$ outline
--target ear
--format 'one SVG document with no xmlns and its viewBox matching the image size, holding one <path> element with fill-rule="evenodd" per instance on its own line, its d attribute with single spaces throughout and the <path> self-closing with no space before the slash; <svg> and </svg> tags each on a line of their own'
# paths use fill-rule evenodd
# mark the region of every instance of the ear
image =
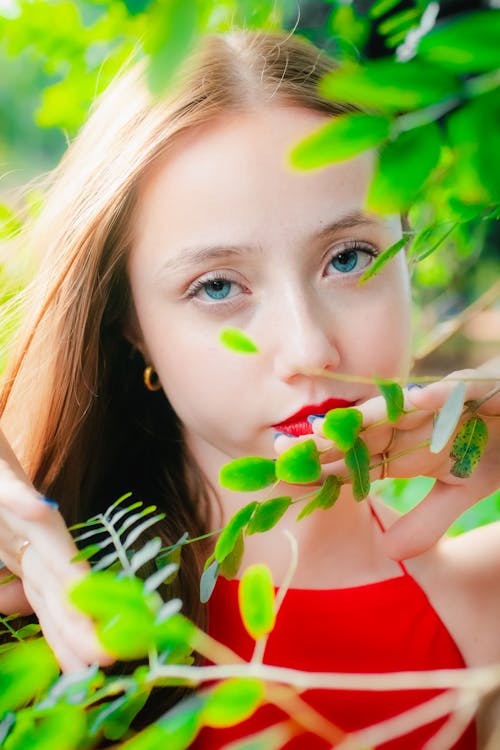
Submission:
<svg viewBox="0 0 500 750">
<path fill-rule="evenodd" d="M 122 332 L 123 336 L 131 345 L 134 349 L 140 352 L 146 363 L 150 361 L 148 353 L 145 345 L 144 340 L 135 311 L 135 309 L 131 308 L 123 325 Z"/>
</svg>

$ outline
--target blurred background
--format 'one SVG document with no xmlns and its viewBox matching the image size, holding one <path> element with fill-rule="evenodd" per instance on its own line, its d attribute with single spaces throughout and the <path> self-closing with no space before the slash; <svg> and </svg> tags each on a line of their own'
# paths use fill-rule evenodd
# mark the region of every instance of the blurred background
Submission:
<svg viewBox="0 0 500 750">
<path fill-rule="evenodd" d="M 153 82 L 155 66 L 173 64 L 188 45 L 195 19 L 201 31 L 225 31 L 235 22 L 248 27 L 283 27 L 304 35 L 343 61 L 366 62 L 393 57 L 416 35 L 469 14 L 492 13 L 500 4 L 494 0 L 375 0 L 285 0 L 272 2 L 257 0 L 0 0 L 0 302 L 7 300 L 27 282 L 32 271 L 31 260 L 14 240 L 25 218 L 37 212 L 43 201 L 43 189 L 37 178 L 54 167 L 86 118 L 90 105 L 133 51 L 151 56 Z M 411 225 L 425 226 L 427 214 L 436 223 L 453 222 L 453 230 L 434 253 L 420 252 L 413 268 L 415 307 L 415 374 L 440 374 L 458 368 L 473 367 L 500 354 L 500 233 L 497 210 L 484 197 L 476 199 L 468 188 L 452 198 L 446 179 L 447 160 L 453 162 L 453 152 L 443 145 L 440 166 L 446 177 L 428 190 L 428 195 L 409 210 Z M 465 174 L 468 159 L 476 159 L 477 142 L 483 150 L 482 162 L 494 176 L 500 173 L 498 162 L 500 140 L 484 120 L 480 132 L 469 133 L 472 145 L 460 152 Z M 500 497 L 498 493 L 483 512 L 480 507 L 466 525 L 484 522 L 500 511 Z M 414 483 L 408 493 L 404 481 L 391 485 L 403 508 L 413 501 Z M 489 63 L 484 70 L 460 68 L 462 78 L 472 80 L 481 72 L 488 87 L 494 65 Z M 10 334 L 7 330 L 0 331 L 0 347 Z"/>
</svg>

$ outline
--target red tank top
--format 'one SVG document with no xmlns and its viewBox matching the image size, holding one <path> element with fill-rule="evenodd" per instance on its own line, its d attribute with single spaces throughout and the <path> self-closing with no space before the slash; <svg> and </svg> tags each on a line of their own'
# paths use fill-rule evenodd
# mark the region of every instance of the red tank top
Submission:
<svg viewBox="0 0 500 750">
<path fill-rule="evenodd" d="M 402 574 L 394 578 L 357 587 L 328 590 L 291 589 L 287 592 L 265 650 L 264 663 L 307 671 L 369 673 L 464 668 L 464 660 L 449 632 L 418 584 L 401 564 Z M 440 690 L 372 691 L 330 690 L 307 690 L 301 695 L 313 708 L 346 732 L 359 730 L 410 709 L 438 694 Z M 229 647 L 246 661 L 251 659 L 255 643 L 244 629 L 239 613 L 237 595 L 238 581 L 218 580 L 209 605 L 209 631 L 212 636 Z M 218 750 L 234 740 L 249 736 L 287 718 L 281 710 L 267 703 L 242 724 L 226 729 L 203 729 L 193 746 L 197 750 Z M 420 750 L 445 721 L 440 719 L 401 737 L 377 746 L 377 750 Z M 285 744 L 286 750 L 328 750 L 332 745 L 310 733 L 301 732 Z M 452 750 L 476 750 L 477 744 L 475 726 L 471 723 Z"/>
</svg>

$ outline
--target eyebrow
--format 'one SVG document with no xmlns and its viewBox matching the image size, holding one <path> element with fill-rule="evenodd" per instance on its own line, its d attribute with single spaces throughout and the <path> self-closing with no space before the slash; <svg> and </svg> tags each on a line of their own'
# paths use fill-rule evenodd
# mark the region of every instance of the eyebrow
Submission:
<svg viewBox="0 0 500 750">
<path fill-rule="evenodd" d="M 215 244 L 210 246 L 184 248 L 173 258 L 168 259 L 161 266 L 158 272 L 159 277 L 169 272 L 182 270 L 189 267 L 202 265 L 207 262 L 223 258 L 239 257 L 257 253 L 261 255 L 263 251 L 261 246 L 254 247 L 246 245 L 239 246 Z M 358 211 L 352 211 L 326 225 L 320 230 L 311 234 L 308 241 L 320 241 L 343 230 L 361 226 L 380 226 L 380 222 L 375 218 Z"/>
</svg>

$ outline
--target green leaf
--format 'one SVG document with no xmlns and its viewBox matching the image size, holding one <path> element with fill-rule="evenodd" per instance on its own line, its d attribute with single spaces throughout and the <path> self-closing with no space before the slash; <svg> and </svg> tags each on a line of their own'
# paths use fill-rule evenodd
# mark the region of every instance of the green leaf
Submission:
<svg viewBox="0 0 500 750">
<path fill-rule="evenodd" d="M 441 452 L 451 438 L 460 419 L 463 411 L 466 389 L 464 381 L 460 381 L 454 386 L 441 410 L 436 418 L 431 439 L 430 450 L 433 454 Z"/>
<path fill-rule="evenodd" d="M 171 82 L 177 70 L 187 55 L 193 48 L 198 35 L 199 15 L 199 3 L 195 0 L 163 0 L 163 2 L 156 2 L 148 14 L 148 34 L 144 46 L 149 56 L 148 80 L 151 90 L 156 94 L 162 94 Z"/>
<path fill-rule="evenodd" d="M 282 481 L 293 484 L 304 484 L 316 481 L 321 477 L 321 466 L 318 450 L 314 440 L 310 439 L 293 446 L 280 455 L 277 460 L 275 465 L 277 478 Z"/>
<path fill-rule="evenodd" d="M 425 62 L 414 60 L 407 62 L 399 62 L 392 59 L 385 58 L 370 61 L 361 66 L 350 63 L 340 67 L 325 76 L 320 85 L 320 91 L 322 95 L 334 101 L 348 102 L 364 108 L 375 108 L 389 113 L 423 108 L 440 101 L 444 98 L 457 94 L 460 89 L 460 84 L 456 76 L 435 66 Z"/>
<path fill-rule="evenodd" d="M 233 678 L 218 684 L 211 692 L 202 713 L 202 720 L 205 725 L 216 728 L 231 727 L 249 718 L 263 701 L 264 697 L 264 686 L 261 680 L 253 678 Z"/>
<path fill-rule="evenodd" d="M 395 243 L 378 255 L 373 262 L 363 274 L 358 283 L 361 285 L 377 274 L 385 265 L 403 249 L 407 242 L 407 238 L 403 237 Z"/>
<path fill-rule="evenodd" d="M 158 750 L 163 747 L 167 750 L 184 750 L 192 744 L 201 726 L 201 714 L 206 700 L 198 694 L 194 694 L 181 701 L 156 722 L 120 746 L 123 750 Z"/>
<path fill-rule="evenodd" d="M 221 331 L 219 337 L 220 342 L 226 347 L 238 353 L 258 353 L 258 348 L 251 339 L 246 336 L 243 332 L 235 328 L 226 328 Z"/>
<path fill-rule="evenodd" d="M 369 9 L 368 14 L 371 18 L 376 19 L 381 17 L 394 8 L 399 4 L 400 0 L 376 0 L 370 5 Z"/>
<path fill-rule="evenodd" d="M 0 657 L 0 715 L 15 710 L 29 702 L 48 688 L 60 672 L 54 656 L 46 641 L 41 638 L 28 641 L 24 641 L 14 645 Z"/>
<path fill-rule="evenodd" d="M 220 572 L 226 579 L 231 580 L 237 576 L 241 563 L 244 552 L 243 532 L 241 530 L 236 538 L 233 548 L 220 564 Z"/>
<path fill-rule="evenodd" d="M 291 497 L 285 496 L 270 499 L 264 502 L 259 504 L 249 523 L 246 531 L 247 535 L 268 531 L 275 526 L 284 514 L 290 505 L 291 501 Z"/>
<path fill-rule="evenodd" d="M 248 567 L 245 571 L 239 585 L 238 594 L 239 608 L 244 626 L 251 637 L 257 640 L 271 632 L 274 626 L 276 617 L 275 612 L 275 595 L 270 569 L 264 564 L 255 564 Z"/>
<path fill-rule="evenodd" d="M 275 0 L 237 0 L 237 14 L 235 22 L 235 26 L 241 26 L 246 29 L 261 29 L 267 25 L 272 19 L 276 6 Z"/>
<path fill-rule="evenodd" d="M 500 64 L 499 48 L 500 30 L 500 13 L 496 10 L 485 10 L 472 13 L 462 14 L 451 20 L 438 25 L 420 40 L 418 50 L 419 56 L 454 71 L 462 73 L 483 72 L 497 69 Z"/>
<path fill-rule="evenodd" d="M 16 723 L 2 746 L 3 750 L 56 750 L 75 750 L 81 746 L 81 742 L 86 736 L 86 720 L 83 706 L 64 704 L 39 712 L 35 715 L 33 711 L 24 711 L 17 714 Z"/>
<path fill-rule="evenodd" d="M 459 225 L 455 222 L 443 222 L 443 224 L 427 226 L 420 231 L 413 240 L 409 250 L 409 257 L 413 262 L 417 263 L 425 259 L 437 250 L 448 237 L 451 233 Z"/>
<path fill-rule="evenodd" d="M 212 594 L 216 584 L 219 572 L 219 565 L 218 561 L 214 559 L 202 573 L 200 581 L 200 601 L 204 603 L 208 602 Z"/>
<path fill-rule="evenodd" d="M 322 487 L 318 493 L 316 493 L 312 500 L 306 504 L 297 517 L 297 521 L 298 521 L 307 516 L 315 510 L 319 508 L 325 510 L 333 506 L 339 496 L 342 484 L 339 477 L 330 474 L 326 479 Z"/>
<path fill-rule="evenodd" d="M 238 511 L 229 521 L 226 525 L 217 541 L 215 548 L 215 558 L 219 564 L 223 562 L 226 557 L 231 553 L 238 540 L 238 537 L 250 520 L 258 504 L 257 501 L 253 501 Z"/>
<path fill-rule="evenodd" d="M 191 621 L 178 612 L 160 623 L 156 624 L 154 632 L 155 643 L 160 651 L 172 651 L 179 648 L 193 650 L 197 632 L 197 628 Z"/>
<path fill-rule="evenodd" d="M 322 428 L 324 436 L 333 441 L 340 450 L 345 452 L 352 447 L 361 430 L 363 422 L 363 414 L 357 409 L 350 407 L 330 410 L 325 416 Z"/>
<path fill-rule="evenodd" d="M 404 392 L 399 384 L 388 380 L 382 380 L 375 378 L 375 382 L 377 387 L 384 399 L 386 404 L 386 409 L 388 418 L 391 423 L 397 422 L 404 412 Z"/>
<path fill-rule="evenodd" d="M 468 478 L 476 467 L 486 447 L 488 440 L 488 429 L 484 420 L 479 415 L 475 415 L 463 424 L 452 444 L 450 456 L 454 463 L 451 469 L 451 473 L 455 476 L 461 478 Z"/>
<path fill-rule="evenodd" d="M 90 731 L 93 735 L 101 730 L 105 737 L 110 740 L 119 740 L 129 728 L 131 723 L 136 716 L 145 704 L 151 692 L 152 687 L 143 688 L 134 693 L 127 692 L 109 703 L 99 706 L 92 719 Z"/>
<path fill-rule="evenodd" d="M 370 486 L 369 468 L 370 462 L 370 453 L 365 443 L 361 438 L 357 438 L 352 448 L 347 451 L 345 455 L 345 463 L 350 472 L 352 480 L 353 492 L 354 498 L 358 501 L 362 500 L 369 494 Z"/>
<path fill-rule="evenodd" d="M 236 459 L 222 467 L 219 476 L 219 484 L 223 487 L 236 491 L 246 492 L 262 489 L 272 484 L 276 481 L 275 467 L 275 462 L 271 459 L 250 456 Z"/>
<path fill-rule="evenodd" d="M 390 122 L 385 118 L 378 116 L 357 113 L 337 116 L 324 126 L 303 140 L 293 148 L 290 154 L 291 165 L 299 169 L 312 169 L 324 166 L 330 163 L 349 159 L 366 150 L 378 146 L 389 136 Z"/>
<path fill-rule="evenodd" d="M 101 545 L 97 544 L 92 544 L 85 547 L 72 558 L 70 562 L 78 562 L 83 560 L 87 560 L 97 554 L 101 549 Z"/>
<path fill-rule="evenodd" d="M 439 162 L 441 151 L 441 136 L 438 126 L 433 123 L 400 133 L 395 140 L 389 142 L 380 150 L 377 167 L 367 195 L 366 204 L 370 210 L 383 213 L 399 213 L 409 208 L 414 202 L 429 176 Z"/>
</svg>

